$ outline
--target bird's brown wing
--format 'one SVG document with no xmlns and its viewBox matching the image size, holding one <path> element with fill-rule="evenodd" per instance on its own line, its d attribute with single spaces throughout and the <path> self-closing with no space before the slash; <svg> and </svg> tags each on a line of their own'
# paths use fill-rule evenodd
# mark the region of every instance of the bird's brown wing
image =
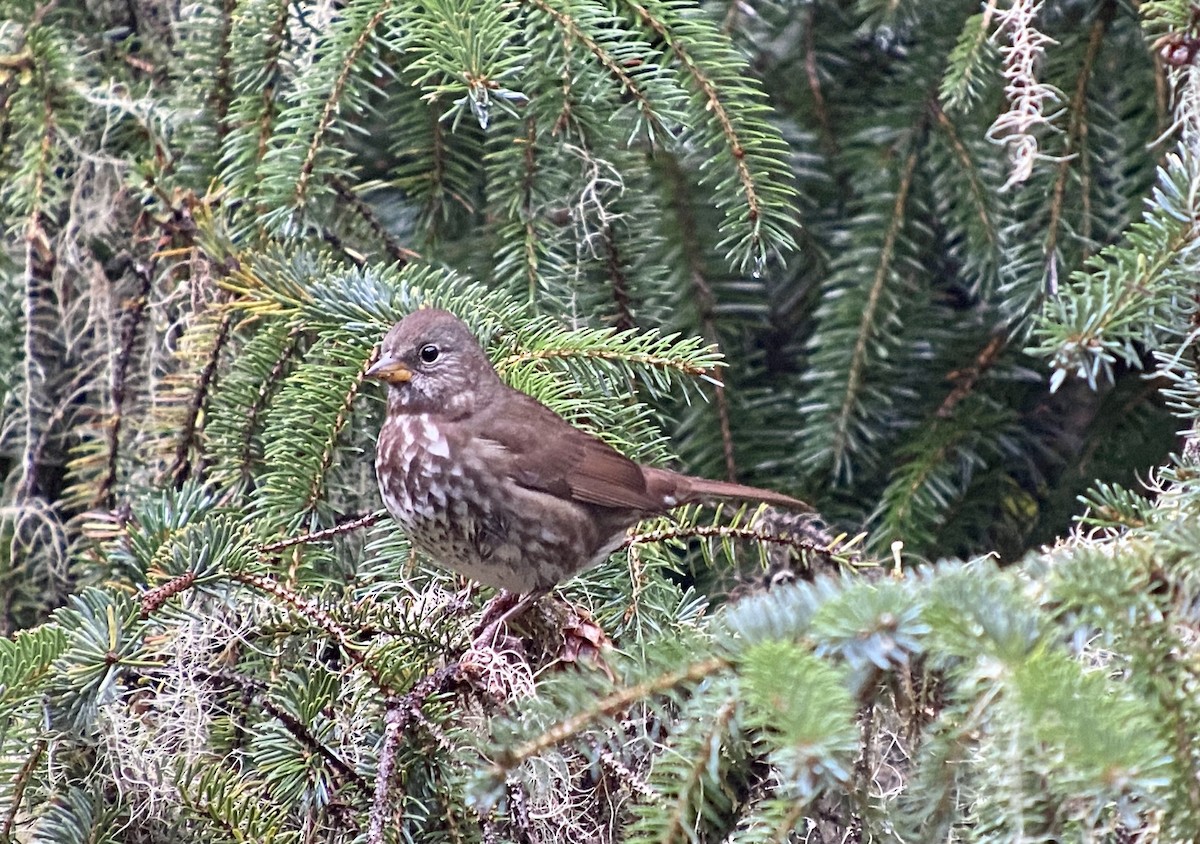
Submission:
<svg viewBox="0 0 1200 844">
<path fill-rule="evenodd" d="M 489 422 L 487 439 L 497 442 L 509 456 L 511 477 L 520 485 L 584 503 L 606 507 L 653 511 L 662 509 L 663 501 L 649 492 L 643 470 L 639 465 L 594 436 L 576 428 L 530 397 L 514 391 L 507 400 L 510 412 L 497 412 Z"/>
</svg>

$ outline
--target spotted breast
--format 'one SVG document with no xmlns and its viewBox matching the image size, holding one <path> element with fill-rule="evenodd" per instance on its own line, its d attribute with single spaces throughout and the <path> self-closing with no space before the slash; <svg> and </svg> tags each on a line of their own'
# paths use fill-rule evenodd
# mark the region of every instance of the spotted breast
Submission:
<svg viewBox="0 0 1200 844">
<path fill-rule="evenodd" d="M 389 512 L 418 549 L 445 566 L 488 585 L 523 592 L 548 589 L 561 579 L 561 562 L 578 557 L 580 547 L 590 547 L 597 562 L 618 546 L 624 535 L 624 526 L 598 538 L 587 512 L 579 506 L 511 482 L 503 468 L 511 457 L 501 444 L 482 438 L 463 439 L 452 426 L 446 431 L 431 414 L 397 415 L 388 419 L 381 432 L 375 463 L 382 498 Z M 530 520 L 527 515 L 549 507 L 555 511 L 551 519 Z M 487 488 L 499 482 L 501 490 Z"/>
</svg>

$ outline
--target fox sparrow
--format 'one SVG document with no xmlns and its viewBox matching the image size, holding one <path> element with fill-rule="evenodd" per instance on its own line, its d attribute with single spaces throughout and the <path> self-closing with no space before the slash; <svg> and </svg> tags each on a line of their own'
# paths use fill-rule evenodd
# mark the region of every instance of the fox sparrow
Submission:
<svg viewBox="0 0 1200 844">
<path fill-rule="evenodd" d="M 377 362 L 365 374 L 388 384 L 387 413 L 377 443 L 376 469 L 383 502 L 415 546 L 441 564 L 493 587 L 527 594 L 527 601 L 550 590 L 555 584 L 603 560 L 622 543 L 626 531 L 644 517 L 706 498 L 744 499 L 809 510 L 806 504 L 783 494 L 730 483 L 712 481 L 638 464 L 597 438 L 578 429 L 533 398 L 504 384 L 468 327 L 448 311 L 429 309 L 414 311 L 386 333 Z"/>
</svg>

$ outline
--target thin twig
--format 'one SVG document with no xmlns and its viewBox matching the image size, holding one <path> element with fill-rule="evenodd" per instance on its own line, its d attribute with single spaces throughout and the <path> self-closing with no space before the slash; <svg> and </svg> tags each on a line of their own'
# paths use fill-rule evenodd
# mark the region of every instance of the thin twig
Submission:
<svg viewBox="0 0 1200 844">
<path fill-rule="evenodd" d="M 654 132 L 661 134 L 665 131 L 653 108 L 652 102 L 628 71 L 624 63 L 601 45 L 579 26 L 571 16 L 555 8 L 544 0 L 525 0 L 553 19 L 571 39 L 579 42 L 593 55 L 600 64 L 620 85 L 623 93 L 634 101 L 647 123 L 647 128 Z"/>
<path fill-rule="evenodd" d="M 675 527 L 649 531 L 628 536 L 620 547 L 624 549 L 632 546 L 670 541 L 675 539 L 700 538 L 741 539 L 765 543 L 784 545 L 800 551 L 827 553 L 831 550 L 828 547 L 794 534 L 780 534 L 753 527 L 739 527 L 724 525 L 695 525 L 687 527 Z"/>
<path fill-rule="evenodd" d="M 1083 230 L 1079 239 L 1086 245 L 1090 238 L 1091 215 L 1090 210 L 1091 194 L 1089 158 L 1084 147 L 1089 124 L 1086 118 L 1088 87 L 1105 33 L 1116 11 L 1116 3 L 1108 2 L 1092 24 L 1083 61 L 1076 80 L 1075 90 L 1069 105 L 1069 116 L 1066 148 L 1058 161 L 1058 170 L 1051 193 L 1050 210 L 1043 250 L 1047 267 L 1053 269 L 1065 204 L 1065 197 L 1071 163 L 1078 155 L 1081 183 L 1081 195 Z M 1056 279 L 1058 274 L 1052 271 L 1051 278 Z"/>
<path fill-rule="evenodd" d="M 692 79 L 706 103 L 705 110 L 713 115 L 732 156 L 737 177 L 742 187 L 749 221 L 755 230 L 754 241 L 758 243 L 757 225 L 761 216 L 761 210 L 757 184 L 746 158 L 746 151 L 734 122 L 718 92 L 718 87 L 666 24 L 654 17 L 646 7 L 634 0 L 626 0 L 639 19 L 667 45 Z"/>
<path fill-rule="evenodd" d="M 260 546 L 257 550 L 261 553 L 273 553 L 297 545 L 323 541 L 361 528 L 371 526 L 388 514 L 384 510 L 380 510 L 358 516 L 339 523 L 332 527 L 300 535 Z"/>
<path fill-rule="evenodd" d="M 282 724 L 286 730 L 296 738 L 300 743 L 314 751 L 345 779 L 353 784 L 360 792 L 367 793 L 369 789 L 366 779 L 322 741 L 312 734 L 305 724 L 281 707 L 277 705 L 265 694 L 256 694 L 257 699 L 264 710 Z"/>
<path fill-rule="evenodd" d="M 981 376 L 994 365 L 1007 346 L 1007 338 L 1000 333 L 991 337 L 985 347 L 980 351 L 971 365 L 963 370 L 957 370 L 948 374 L 945 378 L 956 383 L 937 410 L 935 415 L 939 418 L 948 418 L 959 403 L 968 396 Z"/>
<path fill-rule="evenodd" d="M 264 161 L 273 129 L 275 85 L 275 80 L 279 71 L 290 4 L 289 0 L 277 0 L 277 10 L 270 26 L 262 36 L 267 59 L 263 66 L 262 74 L 265 81 L 262 90 L 260 105 L 261 109 L 258 119 L 258 142 L 255 161 L 256 167 Z M 263 205 L 259 205 L 259 212 L 264 213 L 268 209 Z"/>
<path fill-rule="evenodd" d="M 389 798 L 389 786 L 394 766 L 396 752 L 399 746 L 403 731 L 403 713 L 396 698 L 390 698 L 386 705 L 384 737 L 379 754 L 376 779 L 370 811 L 367 844 L 381 844 L 384 840 L 384 826 L 387 819 Z"/>
<path fill-rule="evenodd" d="M 34 744 L 32 751 L 23 763 L 17 773 L 10 791 L 10 808 L 0 829 L 0 840 L 7 842 L 11 840 L 11 831 L 16 818 L 19 813 L 25 790 L 31 779 L 35 768 L 48 747 L 45 739 L 40 739 Z"/>
<path fill-rule="evenodd" d="M 339 198 L 348 205 L 360 217 L 365 221 L 372 232 L 382 243 L 386 252 L 398 265 L 403 266 L 421 258 L 418 253 L 401 245 L 382 223 L 370 205 L 366 202 L 341 178 L 336 176 L 331 179 L 331 184 Z"/>
<path fill-rule="evenodd" d="M 194 442 L 208 391 L 215 377 L 221 353 L 229 336 L 233 313 L 230 309 L 222 315 L 214 342 L 204 368 L 201 372 L 184 421 L 183 428 L 177 443 L 175 457 L 168 474 L 177 488 L 182 486 L 190 473 L 191 464 L 188 459 L 188 454 Z"/>
<path fill-rule="evenodd" d="M 806 17 L 803 38 L 804 65 L 807 83 L 813 100 L 813 105 L 821 140 L 827 155 L 832 160 L 839 155 L 839 147 L 831 122 L 827 105 L 822 89 L 816 55 L 815 38 L 815 24 L 818 4 L 810 4 Z"/>
<path fill-rule="evenodd" d="M 255 428 L 259 417 L 265 410 L 272 391 L 279 382 L 287 365 L 297 350 L 297 338 L 303 331 L 303 326 L 299 322 L 289 330 L 282 352 L 276 360 L 269 375 L 260 382 L 259 389 L 254 401 L 245 413 L 244 436 L 238 462 L 241 480 L 244 484 L 251 479 L 253 470 L 251 464 Z"/>
<path fill-rule="evenodd" d="M 601 349 L 557 348 L 524 351 L 512 354 L 497 364 L 497 368 L 503 370 L 524 362 L 554 359 L 586 358 L 616 361 L 626 361 L 640 365 L 668 369 L 675 369 L 689 375 L 709 380 L 713 380 L 712 369 L 694 365 L 681 360 L 655 355 L 636 353 L 629 354 Z"/>
<path fill-rule="evenodd" d="M 232 62 L 230 53 L 231 45 L 230 41 L 236 4 L 236 0 L 223 0 L 221 8 L 219 32 L 220 56 L 216 70 L 212 95 L 216 120 L 217 135 L 223 142 L 230 130 L 228 116 L 232 95 L 230 80 L 232 75 L 231 66 Z"/>
<path fill-rule="evenodd" d="M 850 427 L 858 400 L 859 391 L 865 378 L 870 337 L 874 333 L 873 326 L 896 255 L 896 246 L 906 218 L 907 201 L 913 185 L 915 169 L 919 159 L 920 144 L 914 140 L 902 169 L 889 223 L 879 252 L 878 263 L 867 296 L 848 370 L 844 398 L 833 423 L 834 435 L 833 453 L 839 465 L 848 444 Z M 924 112 L 917 126 L 917 135 L 924 134 L 927 118 Z"/>
<path fill-rule="evenodd" d="M 619 331 L 632 330 L 635 326 L 632 312 L 628 278 L 625 270 L 613 227 L 611 223 L 604 226 L 602 241 L 604 246 L 605 264 L 616 310 L 615 328 Z"/>
<path fill-rule="evenodd" d="M 369 844 L 379 844 L 384 841 L 384 827 L 387 817 L 387 805 L 391 802 L 389 785 L 394 766 L 395 754 L 401 740 L 413 722 L 428 724 L 421 709 L 427 699 L 433 695 L 447 691 L 458 683 L 462 675 L 461 663 L 455 662 L 428 675 L 416 683 L 410 691 L 401 697 L 388 699 L 385 717 L 385 729 L 384 742 L 380 752 L 374 795 L 370 812 L 370 822 L 367 840 Z"/>
<path fill-rule="evenodd" d="M 355 399 L 359 394 L 367 370 L 371 364 L 371 359 L 363 362 L 352 385 L 346 394 L 330 429 L 329 437 L 324 446 L 321 456 L 321 461 L 313 475 L 308 492 L 308 496 L 302 509 L 304 513 L 311 513 L 320 502 L 326 475 L 333 463 L 336 453 L 338 439 L 349 422 L 352 414 Z"/>
<path fill-rule="evenodd" d="M 113 367 L 110 390 L 112 409 L 112 415 L 107 436 L 107 471 L 100 483 L 92 502 L 92 508 L 112 506 L 111 492 L 116 483 L 118 472 L 118 455 L 128 369 L 152 289 L 152 269 L 134 260 L 132 267 L 141 284 L 138 294 L 133 303 L 123 314 L 119 352 Z"/>
</svg>

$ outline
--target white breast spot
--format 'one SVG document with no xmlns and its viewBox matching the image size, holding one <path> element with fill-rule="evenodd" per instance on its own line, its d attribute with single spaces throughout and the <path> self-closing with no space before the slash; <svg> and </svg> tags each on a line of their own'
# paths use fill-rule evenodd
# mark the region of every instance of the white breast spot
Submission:
<svg viewBox="0 0 1200 844">
<path fill-rule="evenodd" d="M 450 454 L 449 446 L 445 437 L 439 434 L 436 438 L 431 439 L 427 447 L 430 454 L 444 458 L 448 458 Z"/>
<path fill-rule="evenodd" d="M 431 455 L 443 458 L 449 458 L 449 445 L 445 437 L 427 415 L 423 414 L 411 420 L 409 430 L 410 440 L 418 453 L 423 450 Z"/>
</svg>

